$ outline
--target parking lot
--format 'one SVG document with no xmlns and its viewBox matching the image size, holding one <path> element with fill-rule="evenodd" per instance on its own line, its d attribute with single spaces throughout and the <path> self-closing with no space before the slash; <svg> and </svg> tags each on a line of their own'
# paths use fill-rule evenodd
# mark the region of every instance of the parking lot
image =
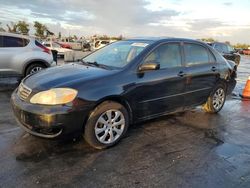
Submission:
<svg viewBox="0 0 250 188">
<path fill-rule="evenodd" d="M 16 86 L 15 78 L 8 78 L 0 81 L 1 86 L 0 101 L 0 187 L 82 187 L 200 187 L 226 188 L 235 187 L 250 187 L 250 115 L 250 101 L 242 101 L 239 96 L 250 73 L 250 57 L 244 56 L 238 69 L 237 85 L 232 96 L 229 96 L 222 111 L 216 115 L 205 113 L 199 108 L 186 112 L 167 116 L 135 125 L 131 125 L 126 137 L 117 146 L 101 151 L 95 150 L 88 146 L 83 139 L 79 138 L 67 140 L 46 140 L 32 136 L 24 132 L 17 124 L 12 113 L 9 101 L 12 90 Z M 62 59 L 58 63 L 63 64 Z"/>
</svg>

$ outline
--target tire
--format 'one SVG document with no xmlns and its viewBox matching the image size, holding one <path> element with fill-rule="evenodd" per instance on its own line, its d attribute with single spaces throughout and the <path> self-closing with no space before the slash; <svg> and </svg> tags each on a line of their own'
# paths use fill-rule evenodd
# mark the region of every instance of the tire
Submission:
<svg viewBox="0 0 250 188">
<path fill-rule="evenodd" d="M 30 75 L 28 74 L 33 74 L 45 68 L 46 68 L 46 66 L 40 63 L 34 63 L 30 65 L 29 65 L 26 70 L 25 72 L 25 76 Z"/>
<path fill-rule="evenodd" d="M 212 113 L 218 113 L 223 107 L 225 102 L 226 96 L 226 89 L 225 85 L 220 83 L 214 89 L 208 98 L 206 103 L 203 105 L 203 109 L 205 112 Z"/>
<path fill-rule="evenodd" d="M 129 124 L 129 118 L 128 113 L 125 107 L 120 104 L 116 102 L 110 101 L 105 101 L 95 108 L 91 114 L 90 115 L 85 126 L 84 134 L 83 135 L 87 143 L 93 147 L 97 149 L 104 149 L 112 146 L 118 143 L 122 138 L 125 134 L 128 128 Z"/>
</svg>

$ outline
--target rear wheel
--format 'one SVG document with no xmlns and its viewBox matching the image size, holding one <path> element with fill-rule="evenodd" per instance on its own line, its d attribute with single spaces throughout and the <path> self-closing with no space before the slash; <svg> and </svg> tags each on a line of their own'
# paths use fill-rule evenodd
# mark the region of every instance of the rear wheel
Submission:
<svg viewBox="0 0 250 188">
<path fill-rule="evenodd" d="M 29 65 L 27 69 L 26 68 L 25 76 L 30 75 L 28 74 L 33 74 L 40 71 L 45 68 L 47 68 L 42 64 L 38 63 L 34 63 L 30 65 Z"/>
<path fill-rule="evenodd" d="M 101 104 L 95 108 L 88 119 L 88 120 L 85 126 L 84 137 L 87 142 L 93 147 L 97 149 L 102 149 L 115 145 L 125 134 L 128 128 L 129 123 L 129 119 L 127 109 L 126 111 L 125 107 L 118 103 L 111 101 L 106 101 Z"/>
<path fill-rule="evenodd" d="M 225 102 L 226 96 L 226 87 L 222 84 L 218 84 L 211 94 L 210 95 L 207 101 L 203 106 L 203 110 L 209 113 L 218 113 L 223 107 Z"/>
</svg>

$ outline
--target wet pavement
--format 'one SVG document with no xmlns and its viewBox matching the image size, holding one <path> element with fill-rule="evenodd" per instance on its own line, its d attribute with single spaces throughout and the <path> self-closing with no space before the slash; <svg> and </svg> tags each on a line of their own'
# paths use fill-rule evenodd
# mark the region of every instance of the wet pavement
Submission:
<svg viewBox="0 0 250 188">
<path fill-rule="evenodd" d="M 218 115 L 206 114 L 199 108 L 186 112 L 168 116 L 139 124 L 131 126 L 126 137 L 116 146 L 103 151 L 98 151 L 91 148 L 80 138 L 56 141 L 47 140 L 31 136 L 20 129 L 14 119 L 9 102 L 11 91 L 5 90 L 0 93 L 0 187 L 120 187 L 194 187 L 211 188 L 250 187 L 250 101 L 241 101 L 239 96 L 250 73 L 250 57 L 243 57 L 238 74 L 238 83 L 233 95 L 228 98 L 222 111 Z"/>
</svg>

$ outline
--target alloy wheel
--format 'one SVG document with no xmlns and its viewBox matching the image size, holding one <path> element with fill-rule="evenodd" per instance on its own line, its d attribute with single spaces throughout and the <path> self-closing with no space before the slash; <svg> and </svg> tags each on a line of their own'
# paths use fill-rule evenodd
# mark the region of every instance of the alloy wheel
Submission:
<svg viewBox="0 0 250 188">
<path fill-rule="evenodd" d="M 95 135 L 99 142 L 100 142 L 103 144 L 110 144 L 114 143 L 117 139 L 121 137 L 124 131 L 125 125 L 125 119 L 123 114 L 121 111 L 112 109 L 114 110 L 109 110 L 103 113 L 98 119 L 95 125 Z"/>
<path fill-rule="evenodd" d="M 30 72 L 30 74 L 33 74 L 37 72 L 42 70 L 44 68 L 40 67 L 33 67 Z"/>
<path fill-rule="evenodd" d="M 223 89 L 222 88 L 218 88 L 215 92 L 213 96 L 213 107 L 217 110 L 218 110 L 223 106 L 225 98 L 225 93 Z"/>
</svg>

